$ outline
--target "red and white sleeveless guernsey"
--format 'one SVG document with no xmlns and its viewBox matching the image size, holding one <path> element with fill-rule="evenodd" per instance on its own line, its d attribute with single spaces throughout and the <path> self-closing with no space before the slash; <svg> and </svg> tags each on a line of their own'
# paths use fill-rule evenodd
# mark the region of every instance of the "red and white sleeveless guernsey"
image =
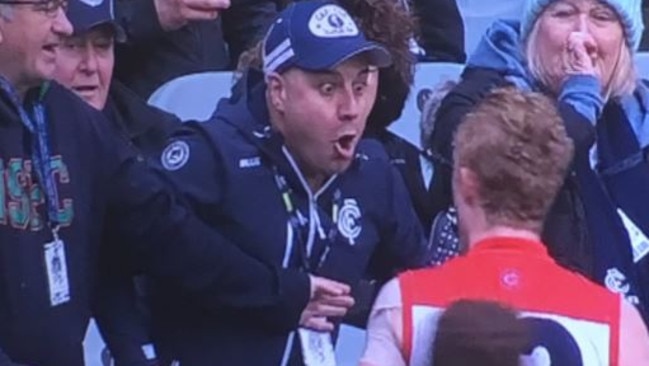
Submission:
<svg viewBox="0 0 649 366">
<path fill-rule="evenodd" d="M 438 318 L 446 307 L 456 300 L 465 299 L 478 299 L 496 301 L 506 304 L 519 311 L 524 321 L 529 322 L 533 330 L 533 342 L 526 357 L 532 365 L 596 366 L 617 365 L 620 316 L 620 298 L 616 295 L 575 273 L 561 267 L 548 255 L 544 245 L 539 242 L 515 238 L 499 237 L 485 240 L 476 244 L 466 256 L 455 258 L 441 267 L 406 272 L 398 277 L 402 298 L 404 355 L 411 366 L 431 365 L 432 346 Z"/>
</svg>

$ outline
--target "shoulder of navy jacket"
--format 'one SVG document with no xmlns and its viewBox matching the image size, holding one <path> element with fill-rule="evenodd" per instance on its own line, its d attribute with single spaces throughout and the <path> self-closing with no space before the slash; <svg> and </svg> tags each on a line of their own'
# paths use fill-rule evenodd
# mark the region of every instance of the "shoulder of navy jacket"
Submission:
<svg viewBox="0 0 649 366">
<path fill-rule="evenodd" d="M 364 138 L 359 141 L 357 146 L 356 153 L 356 158 L 359 159 L 368 161 L 369 160 L 379 160 L 389 162 L 389 157 L 384 147 L 378 140 L 370 138 Z"/>
<path fill-rule="evenodd" d="M 259 128 L 252 131 L 253 136 L 260 139 L 266 139 L 270 138 L 272 134 L 272 130 L 270 126 L 266 126 Z"/>
</svg>

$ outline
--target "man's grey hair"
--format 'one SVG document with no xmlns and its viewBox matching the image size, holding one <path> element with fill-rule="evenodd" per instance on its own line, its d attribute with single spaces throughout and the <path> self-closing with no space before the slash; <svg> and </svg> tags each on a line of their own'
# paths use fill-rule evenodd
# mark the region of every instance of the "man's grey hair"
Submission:
<svg viewBox="0 0 649 366">
<path fill-rule="evenodd" d="M 429 90 L 425 100 L 423 102 L 421 108 L 420 131 L 420 143 L 424 150 L 430 148 L 430 140 L 434 131 L 438 108 L 441 106 L 442 101 L 451 90 L 458 84 L 458 80 L 447 80 Z"/>
<path fill-rule="evenodd" d="M 0 17 L 6 20 L 11 20 L 13 16 L 13 7 L 9 4 L 0 4 Z"/>
</svg>

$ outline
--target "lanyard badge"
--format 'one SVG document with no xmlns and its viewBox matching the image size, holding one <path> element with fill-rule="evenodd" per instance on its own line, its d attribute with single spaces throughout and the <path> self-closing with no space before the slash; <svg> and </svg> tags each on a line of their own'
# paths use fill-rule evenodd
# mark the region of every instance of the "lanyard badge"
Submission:
<svg viewBox="0 0 649 366">
<path fill-rule="evenodd" d="M 49 133 L 46 121 L 44 108 L 40 100 L 45 93 L 41 93 L 41 97 L 33 105 L 31 117 L 21 103 L 15 90 L 6 79 L 0 77 L 0 86 L 10 98 L 18 112 L 22 124 L 31 134 L 31 157 L 47 206 L 47 221 L 52 233 L 52 241 L 44 244 L 43 253 L 47 275 L 51 306 L 56 306 L 70 301 L 70 292 L 64 242 L 58 235 L 59 228 L 58 211 L 58 193 L 56 184 L 54 180 L 49 141 Z"/>
</svg>

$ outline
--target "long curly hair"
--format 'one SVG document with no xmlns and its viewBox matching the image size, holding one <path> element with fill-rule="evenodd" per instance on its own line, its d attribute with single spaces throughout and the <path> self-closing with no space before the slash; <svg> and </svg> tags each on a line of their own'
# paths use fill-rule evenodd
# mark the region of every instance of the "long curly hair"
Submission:
<svg viewBox="0 0 649 366">
<path fill-rule="evenodd" d="M 416 20 L 403 5 L 400 1 L 392 0 L 338 0 L 339 4 L 349 12 L 363 31 L 368 39 L 384 45 L 392 55 L 393 63 L 390 67 L 381 70 L 379 76 L 379 88 L 376 102 L 368 120 L 368 133 L 380 132 L 400 117 L 414 80 L 414 65 L 416 60 L 410 49 L 410 41 L 417 31 Z"/>
</svg>

